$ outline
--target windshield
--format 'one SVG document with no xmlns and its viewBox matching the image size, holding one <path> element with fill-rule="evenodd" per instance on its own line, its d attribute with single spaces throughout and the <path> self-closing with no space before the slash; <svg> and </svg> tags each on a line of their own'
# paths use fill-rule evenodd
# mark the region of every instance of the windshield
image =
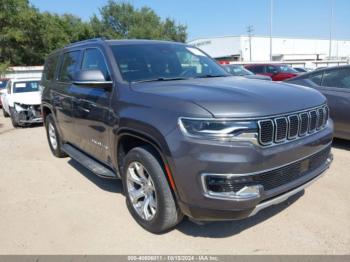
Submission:
<svg viewBox="0 0 350 262">
<path fill-rule="evenodd" d="M 204 77 L 213 77 L 228 76 L 228 73 L 214 61 L 197 48 L 176 44 L 142 44 L 120 45 L 112 45 L 111 48 L 118 65 L 121 73 L 124 80 L 130 82 L 154 81 L 163 80 L 175 80 Z"/>
<path fill-rule="evenodd" d="M 242 66 L 234 65 L 229 65 L 224 67 L 229 73 L 235 76 L 243 76 L 248 75 L 252 75 L 254 74 L 250 71 L 246 69 Z"/>
<path fill-rule="evenodd" d="M 21 82 L 15 82 L 13 85 L 13 93 L 17 93 L 32 92 L 39 91 L 39 81 L 25 81 Z"/>
<path fill-rule="evenodd" d="M 5 89 L 8 82 L 8 80 L 0 80 L 0 89 Z"/>
<path fill-rule="evenodd" d="M 278 71 L 278 72 L 283 73 L 298 73 L 298 71 L 291 67 L 286 65 L 276 65 L 276 67 Z"/>
</svg>

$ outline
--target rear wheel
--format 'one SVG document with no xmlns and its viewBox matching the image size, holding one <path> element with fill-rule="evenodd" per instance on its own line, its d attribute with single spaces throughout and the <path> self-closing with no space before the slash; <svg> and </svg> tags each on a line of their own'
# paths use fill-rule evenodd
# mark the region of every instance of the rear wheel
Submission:
<svg viewBox="0 0 350 262">
<path fill-rule="evenodd" d="M 67 156 L 67 155 L 61 148 L 61 139 L 57 130 L 57 127 L 53 118 L 51 114 L 50 114 L 46 116 L 45 124 L 48 142 L 51 150 L 54 155 L 59 158 L 62 158 Z"/>
<path fill-rule="evenodd" d="M 181 221 L 183 216 L 176 204 L 162 167 L 160 163 L 150 149 L 146 147 L 136 147 L 129 152 L 125 158 L 124 170 L 122 175 L 127 206 L 134 219 L 145 229 L 153 233 L 161 233 L 175 226 Z"/>
</svg>

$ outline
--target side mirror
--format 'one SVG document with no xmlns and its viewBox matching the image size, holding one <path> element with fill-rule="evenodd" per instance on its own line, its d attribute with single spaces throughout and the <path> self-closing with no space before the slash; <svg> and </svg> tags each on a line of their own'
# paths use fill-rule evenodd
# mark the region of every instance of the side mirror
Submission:
<svg viewBox="0 0 350 262">
<path fill-rule="evenodd" d="M 75 75 L 74 79 L 73 84 L 77 85 L 86 86 L 108 88 L 112 87 L 113 83 L 112 81 L 107 81 L 104 76 L 104 75 L 101 71 L 97 69 L 92 69 L 94 70 L 84 70 L 80 71 Z"/>
</svg>

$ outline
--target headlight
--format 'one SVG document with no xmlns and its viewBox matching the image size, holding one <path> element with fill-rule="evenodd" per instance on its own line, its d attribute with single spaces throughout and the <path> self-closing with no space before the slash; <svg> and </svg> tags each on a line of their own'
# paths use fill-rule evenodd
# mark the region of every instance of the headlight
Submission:
<svg viewBox="0 0 350 262">
<path fill-rule="evenodd" d="M 24 109 L 26 108 L 24 108 L 20 105 L 16 103 L 14 105 L 16 111 L 19 112 L 26 110 Z"/>
<path fill-rule="evenodd" d="M 258 127 L 257 123 L 254 121 L 246 121 L 218 119 L 201 119 L 183 118 L 179 118 L 179 124 L 181 129 L 185 135 L 192 137 L 206 139 L 218 140 L 229 141 L 256 140 L 257 137 Z"/>
</svg>

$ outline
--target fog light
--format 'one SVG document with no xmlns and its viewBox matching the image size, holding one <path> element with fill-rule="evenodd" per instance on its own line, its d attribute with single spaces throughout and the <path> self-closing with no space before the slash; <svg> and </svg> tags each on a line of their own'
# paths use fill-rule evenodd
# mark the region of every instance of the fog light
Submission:
<svg viewBox="0 0 350 262">
<path fill-rule="evenodd" d="M 259 198 L 263 187 L 255 182 L 254 182 L 252 177 L 238 177 L 230 175 L 224 175 L 202 174 L 202 180 L 203 186 L 205 193 L 208 197 L 216 198 L 220 198 L 240 200 L 246 200 L 250 199 Z"/>
</svg>

